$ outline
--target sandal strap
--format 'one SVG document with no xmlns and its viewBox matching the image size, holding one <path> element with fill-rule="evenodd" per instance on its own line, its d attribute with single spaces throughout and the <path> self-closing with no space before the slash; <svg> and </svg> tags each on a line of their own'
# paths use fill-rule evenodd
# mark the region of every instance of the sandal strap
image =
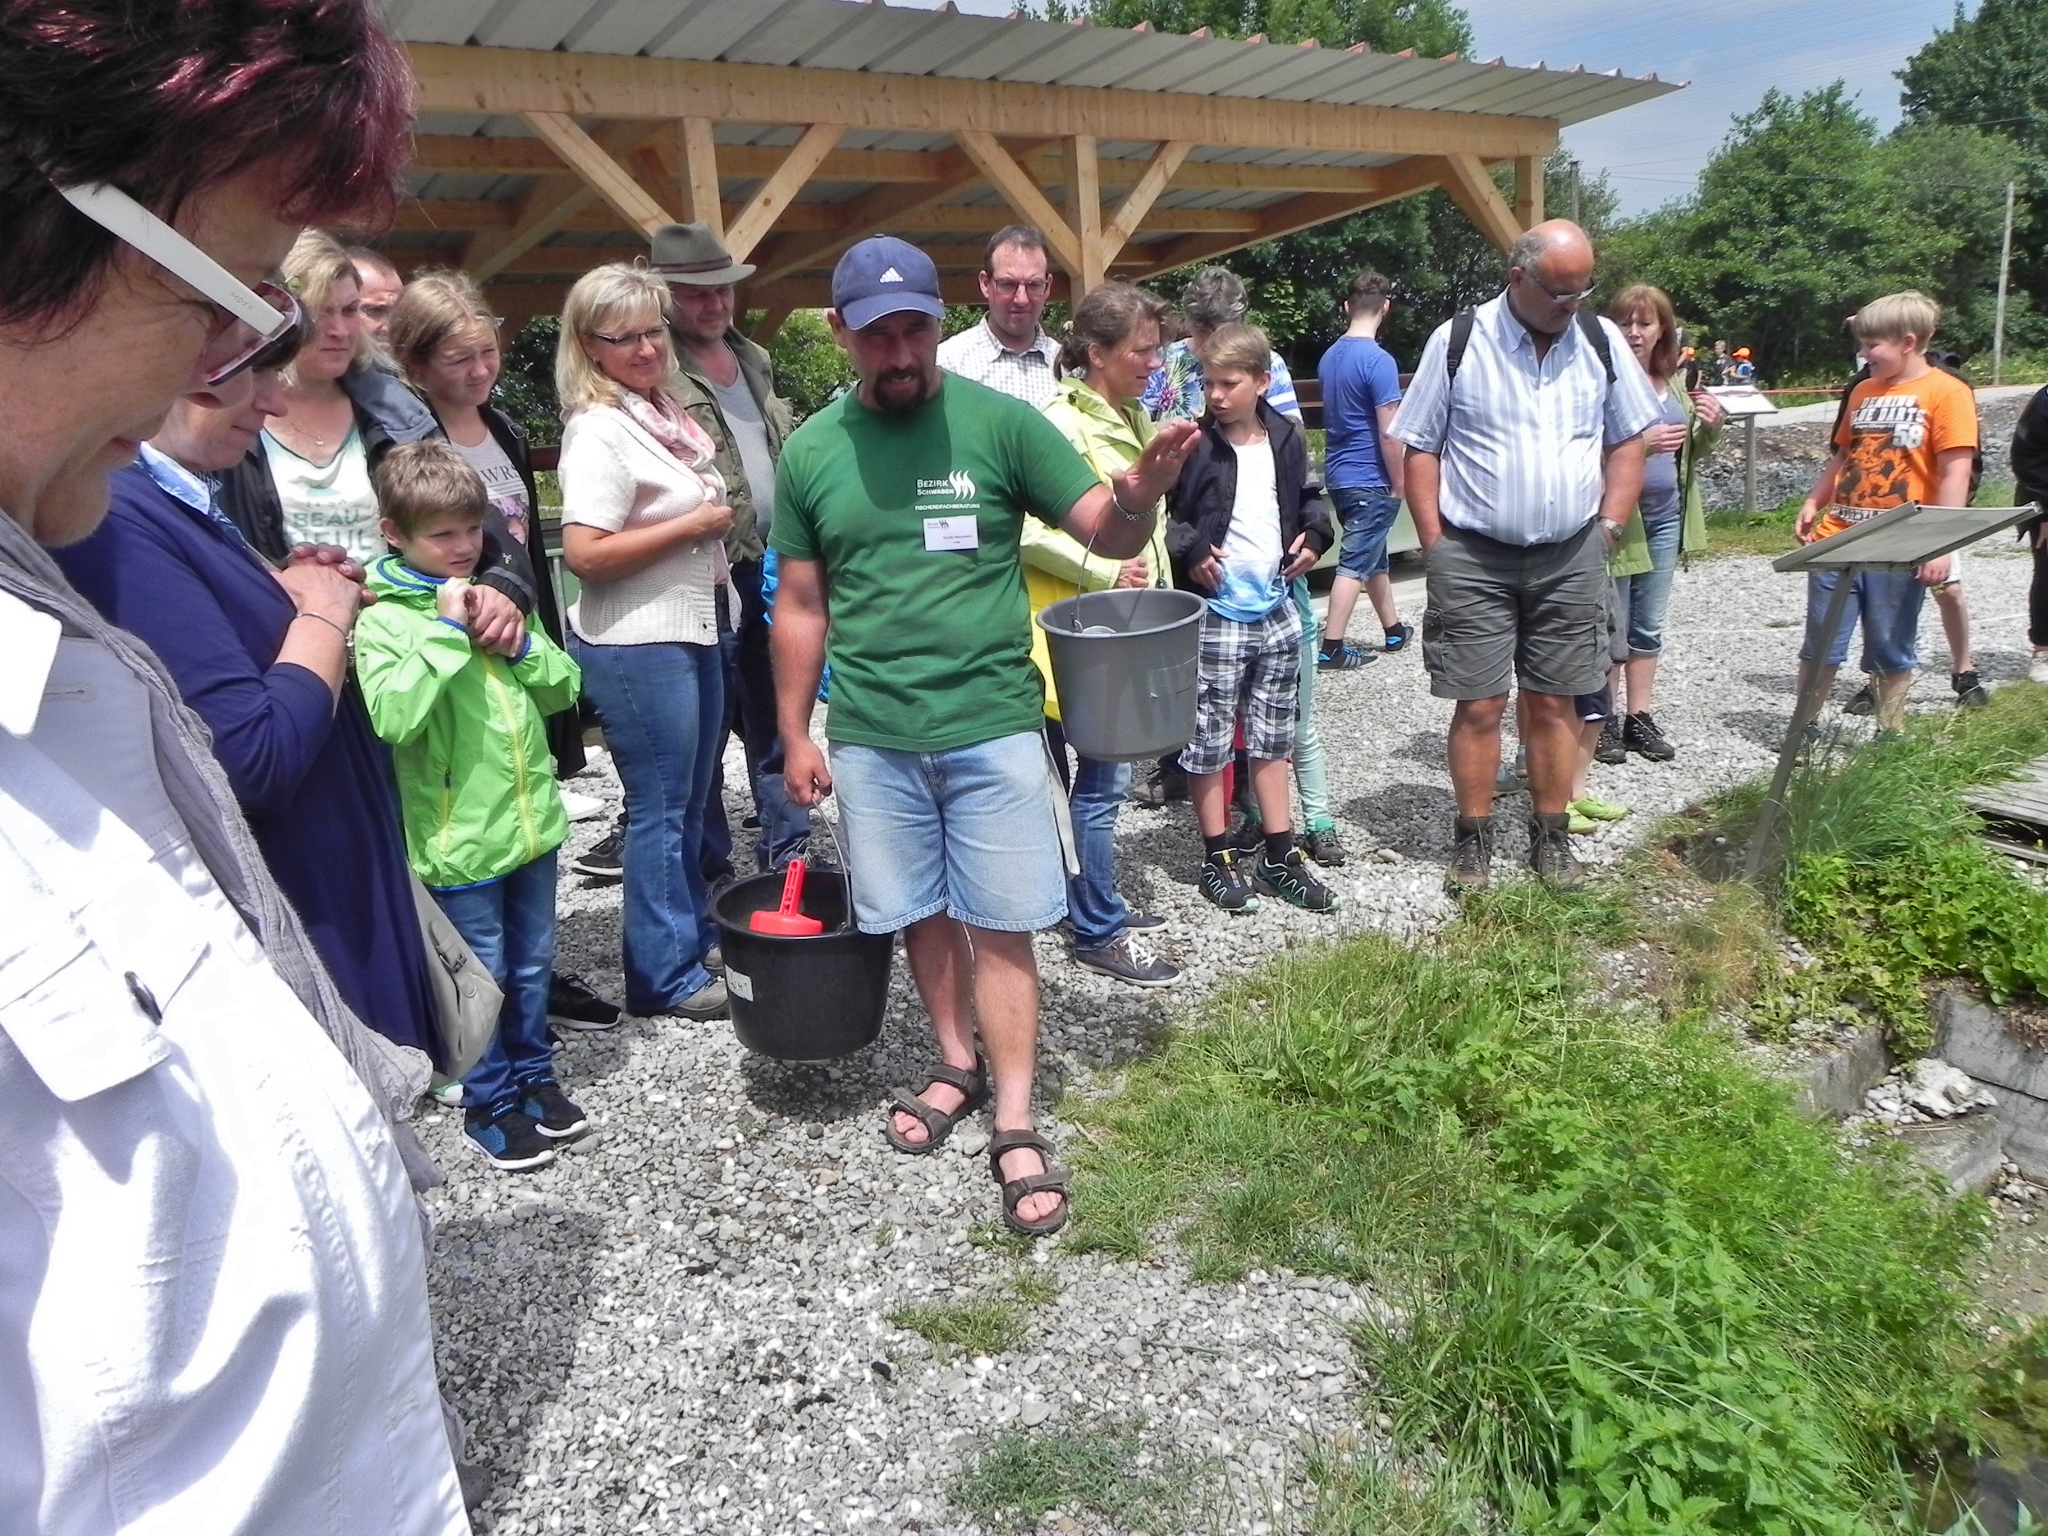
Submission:
<svg viewBox="0 0 2048 1536">
<path fill-rule="evenodd" d="M 971 1098 L 986 1090 L 986 1063 L 978 1056 L 974 1069 L 957 1068 L 942 1060 L 928 1070 L 927 1085 L 944 1084 L 954 1087 Z"/>
<path fill-rule="evenodd" d="M 1003 1183 L 1002 1194 L 1005 1204 L 1013 1210 L 1022 1199 L 1036 1193 L 1051 1192 L 1066 1195 L 1071 1172 L 1065 1168 L 1049 1167 L 1045 1172 L 1021 1177 Z"/>
<path fill-rule="evenodd" d="M 1000 1130 L 992 1134 L 987 1146 L 987 1154 L 992 1164 L 996 1164 L 1002 1156 L 1014 1150 L 1029 1149 L 1038 1152 L 1050 1165 L 1050 1156 L 1053 1150 L 1050 1144 L 1034 1130 Z"/>
<path fill-rule="evenodd" d="M 922 1123 L 930 1136 L 936 1137 L 955 1124 L 955 1118 L 916 1096 L 906 1088 L 895 1090 L 892 1097 L 892 1109 L 910 1115 Z"/>
</svg>

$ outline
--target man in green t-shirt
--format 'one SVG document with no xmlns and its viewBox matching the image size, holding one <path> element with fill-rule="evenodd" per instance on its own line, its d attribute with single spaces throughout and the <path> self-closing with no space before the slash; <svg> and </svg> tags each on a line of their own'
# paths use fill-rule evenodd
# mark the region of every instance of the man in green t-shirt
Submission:
<svg viewBox="0 0 2048 1536">
<path fill-rule="evenodd" d="M 1050 1234 L 1066 1222 L 1065 1176 L 1031 1126 L 1039 996 L 1030 933 L 1054 925 L 1066 910 L 1053 781 L 1043 749 L 1041 685 L 1032 661 L 1018 539 L 1024 516 L 1037 516 L 1105 555 L 1125 559 L 1142 551 L 1153 529 L 1153 505 L 1174 482 L 1197 429 L 1187 422 L 1162 429 L 1133 468 L 1106 487 L 1052 426 L 1023 404 L 937 367 L 942 304 L 935 266 L 904 241 L 877 236 L 851 247 L 835 269 L 830 325 L 858 374 L 857 388 L 809 420 L 788 440 L 778 470 L 772 545 L 779 559 L 772 645 L 788 792 L 806 807 L 837 788 L 860 928 L 871 933 L 899 930 L 943 1058 L 920 1093 L 899 1092 L 886 1135 L 903 1152 L 930 1152 L 994 1089 L 994 1131 L 988 1151 L 1009 1226 L 1028 1235 Z M 832 664 L 829 766 L 808 728 L 826 659 Z"/>
</svg>

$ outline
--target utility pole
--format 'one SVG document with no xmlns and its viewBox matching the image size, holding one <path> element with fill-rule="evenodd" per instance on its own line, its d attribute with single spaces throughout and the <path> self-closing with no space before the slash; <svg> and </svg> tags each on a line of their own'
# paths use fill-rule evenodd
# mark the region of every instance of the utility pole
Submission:
<svg viewBox="0 0 2048 1536">
<path fill-rule="evenodd" d="M 2002 360 L 2015 196 L 2015 183 L 2009 179 L 2006 194 L 2005 218 L 1996 302 L 1993 349 L 1992 384 L 2002 384 Z"/>
</svg>

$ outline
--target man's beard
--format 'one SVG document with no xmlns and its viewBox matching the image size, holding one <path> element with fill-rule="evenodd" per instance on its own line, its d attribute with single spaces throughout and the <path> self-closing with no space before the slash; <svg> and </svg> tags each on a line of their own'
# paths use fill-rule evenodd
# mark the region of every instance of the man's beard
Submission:
<svg viewBox="0 0 2048 1536">
<path fill-rule="evenodd" d="M 904 370 L 877 375 L 872 391 L 876 407 L 881 414 L 893 417 L 905 417 L 915 414 L 928 399 L 930 392 L 926 376 L 919 370 Z M 914 387 L 908 395 L 885 395 L 884 387 L 889 385 L 909 385 Z"/>
</svg>

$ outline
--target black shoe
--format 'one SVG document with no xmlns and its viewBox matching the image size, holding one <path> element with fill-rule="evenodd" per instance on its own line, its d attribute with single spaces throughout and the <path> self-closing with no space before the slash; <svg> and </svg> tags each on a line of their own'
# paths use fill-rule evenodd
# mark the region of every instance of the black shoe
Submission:
<svg viewBox="0 0 2048 1536">
<path fill-rule="evenodd" d="M 1261 820 L 1254 815 L 1246 815 L 1231 834 L 1231 847 L 1242 853 L 1253 854 L 1260 852 L 1264 846 L 1264 832 Z"/>
<path fill-rule="evenodd" d="M 1539 879 L 1557 889 L 1571 890 L 1582 886 L 1588 878 L 1588 870 L 1576 857 L 1569 830 L 1569 812 L 1551 815 L 1535 814 L 1530 818 L 1529 831 L 1531 844 L 1530 865 Z"/>
<path fill-rule="evenodd" d="M 739 824 L 741 831 L 759 831 L 762 825 L 760 815 L 756 812 L 751 812 L 743 816 Z"/>
<path fill-rule="evenodd" d="M 1669 761 L 1676 757 L 1676 749 L 1663 734 L 1650 714 L 1644 712 L 1627 714 L 1622 721 L 1621 740 L 1626 749 L 1652 761 Z"/>
<path fill-rule="evenodd" d="M 1494 834 L 1491 819 L 1458 817 L 1455 824 L 1454 845 L 1444 876 L 1444 889 L 1453 895 L 1486 889 L 1490 882 L 1490 869 L 1494 845 Z"/>
<path fill-rule="evenodd" d="M 1075 960 L 1084 967 L 1140 987 L 1161 988 L 1170 986 L 1181 979 L 1181 970 L 1167 963 L 1147 955 L 1135 945 L 1127 934 L 1108 945 L 1093 949 L 1075 948 Z"/>
<path fill-rule="evenodd" d="M 1951 683 L 1960 707 L 1979 708 L 1989 704 L 1989 691 L 1980 683 L 1978 672 L 1972 671 L 1951 674 Z"/>
<path fill-rule="evenodd" d="M 1336 907 L 1336 897 L 1308 866 L 1300 848 L 1290 848 L 1285 860 L 1277 864 L 1261 858 L 1254 868 L 1253 879 L 1259 887 L 1302 909 L 1317 912 L 1328 912 Z"/>
<path fill-rule="evenodd" d="M 1345 641 L 1340 640 L 1333 642 L 1323 642 L 1319 648 L 1316 668 L 1321 671 L 1355 670 L 1376 659 L 1375 654 L 1352 646 Z"/>
<path fill-rule="evenodd" d="M 494 1167 L 510 1171 L 529 1169 L 551 1163 L 557 1155 L 557 1145 L 541 1134 L 531 1118 L 521 1108 L 513 1107 L 491 1117 L 481 1110 L 471 1111 L 465 1116 L 465 1136 L 482 1157 Z"/>
<path fill-rule="evenodd" d="M 1134 786 L 1130 794 L 1131 802 L 1145 808 L 1157 809 L 1174 802 L 1185 802 L 1188 798 L 1187 776 L 1177 768 L 1163 768 L 1156 765 L 1143 783 Z"/>
<path fill-rule="evenodd" d="M 599 996 L 578 975 L 555 971 L 550 978 L 548 1001 L 548 1022 L 553 1025 L 581 1031 L 597 1031 L 617 1026 L 622 1010 Z"/>
<path fill-rule="evenodd" d="M 1238 855 L 1234 850 L 1227 849 L 1204 858 L 1199 875 L 1198 887 L 1202 895 L 1224 910 L 1234 914 L 1258 910 L 1258 900 L 1250 882 L 1246 877 Z"/>
<path fill-rule="evenodd" d="M 1617 717 L 1610 716 L 1605 723 L 1595 748 L 1594 755 L 1596 762 L 1608 765 L 1616 765 L 1625 762 L 1627 754 L 1622 727 Z"/>
<path fill-rule="evenodd" d="M 624 825 L 622 820 L 590 849 L 570 860 L 570 868 L 575 873 L 596 879 L 621 880 L 623 876 Z"/>
<path fill-rule="evenodd" d="M 1412 625 L 1402 622 L 1398 622 L 1386 629 L 1384 637 L 1384 649 L 1389 653 L 1397 653 L 1412 649 L 1416 631 Z"/>
<path fill-rule="evenodd" d="M 1143 912 L 1129 912 L 1124 922 L 1125 930 L 1131 932 L 1145 932 L 1159 929 L 1167 926 L 1169 920 L 1162 915 Z"/>
<path fill-rule="evenodd" d="M 1866 717 L 1874 714 L 1877 706 L 1877 696 L 1875 684 L 1867 680 L 1842 708 L 1842 713 L 1851 716 Z"/>
<path fill-rule="evenodd" d="M 1309 859 L 1319 865 L 1332 868 L 1340 867 L 1345 863 L 1346 853 L 1336 829 L 1332 828 L 1311 829 L 1301 834 L 1300 845 Z"/>
<path fill-rule="evenodd" d="M 520 1110 L 532 1121 L 538 1133 L 559 1145 L 587 1136 L 590 1128 L 586 1114 L 572 1102 L 553 1079 L 540 1079 L 520 1086 Z"/>
</svg>

